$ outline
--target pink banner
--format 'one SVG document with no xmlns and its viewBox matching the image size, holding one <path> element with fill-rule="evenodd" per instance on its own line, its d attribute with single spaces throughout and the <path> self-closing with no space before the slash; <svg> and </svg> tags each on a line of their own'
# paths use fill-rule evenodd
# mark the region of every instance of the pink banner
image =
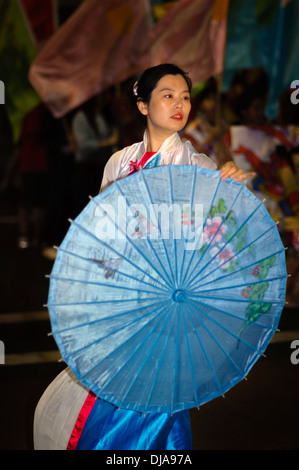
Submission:
<svg viewBox="0 0 299 470">
<path fill-rule="evenodd" d="M 29 79 L 55 117 L 60 117 L 107 87 L 143 71 L 147 67 L 164 62 L 172 62 L 184 68 L 189 74 L 195 84 L 205 80 L 209 77 L 222 71 L 225 42 L 227 9 L 228 0 L 181 0 L 157 23 L 153 25 L 148 0 L 85 0 L 75 13 L 59 29 L 44 47 L 31 67 Z"/>
<path fill-rule="evenodd" d="M 149 44 L 151 52 L 151 60 L 152 64 L 158 64 L 164 62 L 176 63 L 187 71 L 195 84 L 205 80 L 213 75 L 220 73 L 223 67 L 223 59 L 225 46 L 228 0 L 180 0 L 175 7 L 168 12 L 156 25 L 150 33 Z"/>
<path fill-rule="evenodd" d="M 148 54 L 140 49 L 140 39 L 148 34 L 151 24 L 150 17 L 146 1 L 125 0 L 85 0 L 75 12 L 58 30 L 46 44 L 32 65 L 29 75 L 30 81 L 55 117 L 60 117 L 110 85 L 120 82 L 140 71 L 148 65 Z"/>
</svg>

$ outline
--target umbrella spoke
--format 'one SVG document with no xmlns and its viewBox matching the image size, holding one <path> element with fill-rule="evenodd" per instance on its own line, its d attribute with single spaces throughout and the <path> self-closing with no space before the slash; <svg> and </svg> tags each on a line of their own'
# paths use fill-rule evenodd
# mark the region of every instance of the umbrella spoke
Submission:
<svg viewBox="0 0 299 470">
<path fill-rule="evenodd" d="M 172 272 L 172 275 L 175 287 L 177 288 L 179 279 L 178 278 L 177 258 L 177 241 L 175 237 L 173 237 L 174 245 L 174 252 L 173 256 L 175 264 L 175 273 Z M 168 166 L 169 181 L 170 191 L 170 197 L 172 206 L 174 206 L 173 187 L 172 179 L 171 175 L 170 166 Z"/>
<path fill-rule="evenodd" d="M 199 309 L 203 315 L 216 324 L 227 333 L 231 336 L 237 340 L 237 342 L 242 342 L 242 343 L 253 351 L 257 353 L 261 352 L 260 351 L 250 344 L 231 331 L 215 319 L 205 312 L 203 310 Z M 197 317 L 199 321 L 201 321 L 197 314 L 194 311 L 195 316 Z"/>
<path fill-rule="evenodd" d="M 201 288 L 200 292 L 200 296 L 203 293 L 219 291 L 233 289 L 235 289 L 246 286 L 252 286 L 260 284 L 267 283 L 282 279 L 286 279 L 289 275 L 282 275 L 274 278 L 270 278 L 262 279 L 260 280 L 255 282 L 249 281 L 242 283 L 242 284 L 225 286 L 221 287 L 217 287 L 210 289 L 202 290 Z"/>
<path fill-rule="evenodd" d="M 195 255 L 195 250 L 194 250 L 188 264 L 186 268 L 186 271 L 183 279 L 182 280 L 182 284 L 185 285 L 186 285 L 186 278 L 188 275 L 191 264 L 193 259 Z M 221 179 L 219 177 L 216 188 L 211 201 L 210 204 L 209 209 L 207 213 L 211 213 L 210 212 L 213 206 L 214 200 L 215 202 L 216 197 L 219 187 Z M 206 225 L 207 219 L 205 219 L 203 225 L 202 231 L 203 231 Z M 200 259 L 202 258 L 203 254 L 201 254 Z"/>
<path fill-rule="evenodd" d="M 133 298 L 123 299 L 124 298 L 116 299 L 103 300 L 95 301 L 90 301 L 68 302 L 64 302 L 66 303 L 61 302 L 53 303 L 55 302 L 50 302 L 44 306 L 49 307 L 58 307 L 63 306 L 94 305 L 110 304 L 115 304 L 125 302 L 123 303 L 130 302 L 140 302 L 144 299 L 141 299 L 137 297 Z M 157 300 L 157 297 L 148 297 L 143 301 L 153 300 Z"/>
<path fill-rule="evenodd" d="M 124 402 L 130 393 L 138 379 L 141 373 L 148 362 L 156 346 L 161 338 L 164 331 L 166 327 L 172 312 L 171 308 L 169 305 L 168 308 L 164 309 L 164 314 L 157 323 L 152 330 L 151 337 L 162 323 L 164 321 L 162 327 L 150 349 L 140 366 L 138 371 L 136 371 L 136 375 L 130 385 L 128 389 L 124 395 Z M 106 383 L 104 387 L 101 388 L 101 391 L 104 391 L 117 376 L 117 375 L 121 373 L 124 368 L 127 367 L 129 362 L 133 360 L 136 355 L 141 352 L 141 350 L 145 343 L 150 340 L 150 336 L 147 336 L 140 344 L 135 350 L 128 361 L 118 370 L 108 383 Z M 136 334 L 140 334 L 139 330 Z M 115 354 L 114 350 L 111 354 Z"/>
<path fill-rule="evenodd" d="M 168 265 L 172 279 L 172 282 L 175 283 L 175 280 L 173 274 L 169 257 L 165 244 L 163 236 L 161 236 L 161 238 L 164 250 L 164 254 L 167 260 Z M 150 201 L 151 204 L 153 208 L 155 207 L 153 201 L 152 196 L 143 171 L 140 172 L 144 184 L 146 188 Z M 168 278 L 169 274 L 166 271 L 164 266 L 160 259 L 159 261 L 160 263 L 162 268 Z M 158 216 L 157 218 L 157 222 L 159 230 L 159 234 L 161 235 L 161 228 Z M 153 249 L 152 245 L 148 239 L 148 243 L 150 244 L 154 254 L 157 256 L 154 249 Z"/>
<path fill-rule="evenodd" d="M 124 231 L 119 225 L 115 224 L 119 231 L 124 235 L 126 239 L 129 243 L 147 262 L 152 268 L 164 281 L 166 285 L 170 286 L 170 284 L 168 280 L 168 276 L 165 270 L 163 265 L 160 260 L 152 246 L 152 244 L 148 238 L 146 236 L 146 240 L 148 244 L 151 248 L 152 252 L 156 257 L 166 276 L 166 277 L 163 276 L 161 272 L 157 270 L 157 269 L 152 263 L 145 255 L 144 252 L 140 251 L 136 245 L 132 241 Z M 122 191 L 117 181 L 115 184 L 119 191 L 125 198 L 128 207 L 128 203 L 127 198 Z M 108 213 L 107 215 L 110 220 L 111 220 Z M 96 204 L 94 200 L 92 200 L 95 204 Z"/>
<path fill-rule="evenodd" d="M 277 299 L 271 299 L 273 298 L 265 300 L 263 299 L 256 299 L 255 298 L 254 303 L 273 303 L 285 305 L 285 300 Z M 249 303 L 254 302 L 250 299 L 246 299 L 224 298 L 220 297 L 222 298 L 217 298 L 217 300 L 232 302 Z M 193 293 L 189 295 L 189 297 L 215 300 L 215 296 L 211 296 L 198 294 L 197 293 Z"/>
<path fill-rule="evenodd" d="M 148 398 L 146 402 L 146 410 L 149 406 L 149 404 L 152 398 L 156 385 L 159 376 L 162 368 L 163 360 L 167 350 L 167 346 L 169 342 L 171 335 L 172 328 L 176 317 L 175 315 L 172 315 L 170 329 L 169 327 L 169 332 L 165 342 L 164 347 L 161 353 L 160 352 L 160 357 L 156 372 L 155 378 L 152 384 L 150 392 L 148 395 Z M 168 370 L 172 369 L 171 368 L 169 364 L 168 366 Z"/>
<path fill-rule="evenodd" d="M 255 207 L 255 208 L 249 216 L 242 223 L 233 234 L 223 245 L 218 252 L 213 255 L 209 261 L 195 274 L 192 279 L 187 281 L 191 284 L 193 280 L 200 276 L 203 271 L 215 260 L 219 253 L 223 251 L 227 246 L 235 237 L 246 225 L 249 221 L 260 208 L 263 207 L 263 202 L 259 202 L 261 203 Z M 199 265 L 199 259 L 194 269 Z M 200 259 L 203 259 L 202 258 L 206 252 L 206 250 L 201 257 Z"/>
<path fill-rule="evenodd" d="M 239 197 L 243 189 L 243 186 L 241 186 L 230 207 L 226 212 L 226 214 L 223 218 L 217 229 L 209 241 L 211 245 L 213 241 L 216 237 L 229 214 Z M 200 262 L 201 264 L 204 257 L 205 257 L 206 251 L 203 251 L 203 253 L 201 253 L 200 257 L 195 266 L 194 269 L 199 265 Z M 184 281 L 185 285 L 191 282 L 189 278 L 190 278 L 191 273 L 188 278 L 187 276 L 188 272 L 186 271 L 185 277 Z M 192 259 L 195 256 L 196 250 L 194 250 L 192 255 Z M 215 198 L 217 193 L 219 189 L 219 184 L 215 193 Z M 204 224 L 202 234 L 204 231 L 204 229 L 207 219 L 206 219 Z M 208 214 L 211 212 L 212 206 L 212 204 L 208 213 Z M 221 180 L 220 178 L 219 183 Z"/>
<path fill-rule="evenodd" d="M 165 307 L 161 305 L 153 310 L 147 313 L 140 317 L 136 318 L 128 323 L 123 325 L 116 330 L 113 331 L 93 342 L 82 347 L 75 351 L 72 351 L 72 355 L 70 357 L 77 355 L 82 352 L 99 343 L 105 339 L 109 338 L 117 333 L 121 332 L 122 330 L 126 329 L 149 315 L 153 314 L 153 312 L 158 312 L 157 316 L 161 315 L 164 311 Z M 121 348 L 137 335 L 143 330 L 148 327 L 151 323 L 157 319 L 157 317 L 154 317 L 139 330 L 127 339 L 124 343 L 120 345 L 109 354 L 105 356 L 102 360 L 81 376 L 83 378 L 94 369 L 100 365 L 107 358 L 116 351 Z"/>
<path fill-rule="evenodd" d="M 242 249 L 235 253 L 230 257 L 226 258 L 222 263 L 217 264 L 215 268 L 203 276 L 199 277 L 203 270 L 212 263 L 215 258 L 225 247 L 224 245 L 219 251 L 203 268 L 196 276 L 194 276 L 188 287 L 199 287 L 197 283 L 194 284 L 195 278 L 199 278 L 199 282 L 200 282 L 209 276 L 229 262 L 235 258 L 239 256 L 245 251 L 249 249 L 257 243 L 258 241 L 272 230 L 277 228 L 276 224 L 269 227 L 266 231 L 259 235 L 259 236 L 249 243 Z M 263 259 L 267 259 L 282 252 L 286 250 L 283 248 L 278 251 L 268 256 Z M 235 270 L 232 274 L 239 271 Z M 246 268 L 246 267 L 239 269 L 241 270 Z M 256 260 L 253 264 L 258 262 Z"/>
<path fill-rule="evenodd" d="M 113 284 L 105 282 L 92 281 L 80 279 L 76 279 L 66 278 L 51 274 L 49 279 L 54 279 L 60 281 L 71 282 L 89 285 L 102 286 L 107 288 L 118 289 L 126 290 L 136 292 L 136 286 L 134 287 L 130 287 L 117 284 Z M 157 295 L 158 296 L 165 297 L 165 291 L 162 293 L 154 291 L 143 289 L 139 289 L 138 287 L 138 291 L 140 292 Z"/>
<path fill-rule="evenodd" d="M 193 179 L 191 189 L 190 201 L 190 205 L 191 211 L 194 204 L 195 187 L 197 172 L 196 173 L 196 168 L 194 165 L 193 175 Z M 186 253 L 187 249 L 183 249 L 183 258 L 181 263 L 181 267 L 180 274 L 178 281 L 178 284 L 181 285 L 183 284 L 182 280 L 183 276 L 183 269 L 185 261 Z M 193 257 L 193 255 L 192 255 L 187 266 L 185 275 L 186 275 L 192 261 Z M 189 237 L 189 230 L 190 224 L 188 224 L 187 227 L 187 233 L 186 238 L 188 241 Z"/>
<path fill-rule="evenodd" d="M 67 328 L 56 330 L 52 330 L 53 335 L 58 334 L 64 333 L 68 331 L 79 329 L 82 327 L 90 325 L 94 325 L 101 322 L 110 321 L 108 320 L 124 317 L 135 312 L 139 312 L 145 309 L 156 307 L 161 305 L 161 301 L 154 303 L 149 303 L 148 305 L 140 306 L 140 303 L 136 308 L 124 311 L 118 314 L 111 316 L 111 312 L 106 316 L 101 318 L 97 318 L 97 319 L 93 321 L 89 321 L 85 323 L 80 323 L 77 325 L 72 326 L 68 326 Z M 149 299 L 144 299 L 145 302 Z"/>
<path fill-rule="evenodd" d="M 209 329 L 196 314 L 195 310 L 190 306 L 188 307 L 191 311 L 197 318 L 200 321 L 201 325 L 208 333 L 213 340 L 218 346 L 225 355 L 226 356 L 228 360 L 238 372 L 241 375 L 243 375 L 243 371 L 240 368 L 232 358 L 222 346 L 216 338 Z M 188 313 L 188 316 L 194 328 L 195 328 L 194 322 L 193 321 L 190 315 Z"/>
<path fill-rule="evenodd" d="M 185 315 L 184 314 L 183 316 L 183 323 L 185 332 L 186 344 L 187 344 L 188 356 L 189 361 L 191 370 L 191 374 L 193 389 L 195 397 L 195 400 L 198 406 L 199 402 L 198 393 L 195 378 L 195 371 L 192 357 L 193 355 L 191 349 L 189 337 L 189 331 L 187 327 Z M 188 315 L 187 311 L 186 315 Z"/>
<path fill-rule="evenodd" d="M 113 350 L 108 354 L 99 362 L 90 369 L 80 376 L 83 379 L 94 370 L 98 368 L 104 361 L 110 358 L 114 355 L 120 350 L 126 347 L 126 345 L 130 343 L 136 337 L 147 328 L 162 315 L 158 323 L 160 324 L 166 316 L 166 324 L 171 313 L 170 308 L 159 306 L 161 307 L 154 310 L 158 312 L 157 315 L 141 328 L 138 330 L 123 343 Z M 105 339 L 126 328 L 138 320 L 135 320 L 126 325 L 111 333 L 104 338 L 102 338 L 95 343 L 94 342 L 78 351 L 73 354 L 76 354 Z M 109 383 L 102 386 L 100 392 L 102 393 L 109 384 L 117 375 L 117 374 L 121 372 L 120 368 L 114 375 Z M 153 313 L 153 311 L 146 314 L 149 315 Z M 135 351 L 131 357 L 132 359 L 135 353 Z"/>
<path fill-rule="evenodd" d="M 168 289 L 160 287 L 161 286 L 154 285 L 148 282 L 141 278 L 137 278 L 125 272 L 121 271 L 118 269 L 114 269 L 111 267 L 109 267 L 109 270 L 113 272 L 118 274 L 118 275 L 127 277 L 130 279 L 132 279 L 137 282 L 140 283 L 153 287 L 158 290 L 165 292 L 165 293 L 169 291 Z M 78 255 L 77 253 L 71 252 L 62 248 L 58 249 L 69 255 L 79 259 L 83 261 L 84 262 L 100 265 L 104 268 L 106 267 L 105 265 L 96 260 Z"/>
<path fill-rule="evenodd" d="M 214 303 L 210 304 L 206 304 L 202 302 L 201 302 L 197 299 L 192 299 L 193 303 L 200 306 L 205 307 L 218 312 L 230 318 L 233 318 L 239 321 L 243 322 L 245 321 L 244 317 L 239 316 L 230 312 L 223 310 L 217 307 L 216 307 Z M 261 324 L 257 321 L 255 321 L 255 325 L 268 329 L 272 329 L 272 326 L 268 326 L 263 324 Z M 267 316 L 272 316 L 272 315 L 267 312 Z"/>
<path fill-rule="evenodd" d="M 217 387 L 220 392 L 220 394 L 222 393 L 222 389 L 216 373 L 209 357 L 207 354 L 206 350 L 198 333 L 197 329 L 189 315 L 188 316 L 193 326 L 194 330 L 193 330 L 202 351 L 209 366 Z M 214 336 L 207 330 L 212 338 L 214 339 Z M 200 319 L 197 317 L 202 325 L 206 328 L 202 323 Z M 192 309 L 190 305 L 189 308 L 192 312 Z M 186 307 L 187 311 L 188 307 Z"/>
<path fill-rule="evenodd" d="M 177 327 L 176 336 L 175 347 L 174 366 L 173 368 L 174 372 L 172 388 L 172 398 L 170 411 L 171 415 L 173 414 L 173 410 L 175 410 L 175 406 L 176 404 L 174 403 L 176 392 L 175 394 L 176 388 L 176 384 L 177 372 L 179 368 L 178 359 L 178 353 L 180 345 L 180 333 L 179 329 L 180 323 L 180 315 L 178 314 L 176 315 L 177 323 Z M 180 305 L 176 305 L 176 310 L 178 310 Z M 177 313 L 179 312 L 174 312 Z"/>
<path fill-rule="evenodd" d="M 154 277 L 147 273 L 141 268 L 130 260 L 130 259 L 126 257 L 121 253 L 116 250 L 110 245 L 109 245 L 102 240 L 96 237 L 96 236 L 76 222 L 76 220 L 71 222 L 73 224 L 83 231 L 88 235 L 103 245 L 110 251 L 112 251 L 122 258 L 126 261 L 144 274 L 144 273 L 150 278 L 156 282 L 157 281 Z M 140 250 L 138 250 L 136 246 L 135 248 L 139 253 L 140 255 Z M 154 270 L 159 274 L 160 275 L 159 271 Z M 169 283 L 166 284 L 169 286 Z"/>
<path fill-rule="evenodd" d="M 272 254 L 255 261 L 252 263 L 242 267 L 232 272 L 227 273 L 221 276 L 206 282 L 207 283 L 201 284 L 200 283 L 201 281 L 212 274 L 213 272 L 217 271 L 220 267 L 221 266 L 217 266 L 217 267 L 202 278 L 196 283 L 189 286 L 188 285 L 189 290 L 191 288 L 201 288 L 210 284 L 212 284 L 227 278 L 233 275 L 241 273 L 245 271 L 245 270 L 253 267 L 264 261 L 282 253 L 286 250 L 284 249 L 280 249 L 280 250 L 273 253 Z M 240 251 L 233 256 L 236 257 L 244 250 Z"/>
</svg>

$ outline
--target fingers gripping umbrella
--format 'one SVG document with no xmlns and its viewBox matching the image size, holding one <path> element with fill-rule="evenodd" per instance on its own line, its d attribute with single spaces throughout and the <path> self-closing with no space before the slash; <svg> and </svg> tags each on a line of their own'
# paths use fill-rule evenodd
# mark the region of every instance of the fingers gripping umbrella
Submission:
<svg viewBox="0 0 299 470">
<path fill-rule="evenodd" d="M 50 278 L 48 305 L 54 336 L 63 358 L 79 380 L 98 396 L 118 407 L 144 412 L 174 412 L 195 407 L 223 394 L 244 377 L 263 353 L 277 328 L 284 302 L 286 281 L 285 252 L 275 224 L 262 203 L 243 185 L 233 180 L 222 181 L 218 172 L 191 166 L 174 166 L 170 165 L 141 171 L 115 183 L 104 192 L 92 199 L 72 224 L 58 251 Z"/>
</svg>

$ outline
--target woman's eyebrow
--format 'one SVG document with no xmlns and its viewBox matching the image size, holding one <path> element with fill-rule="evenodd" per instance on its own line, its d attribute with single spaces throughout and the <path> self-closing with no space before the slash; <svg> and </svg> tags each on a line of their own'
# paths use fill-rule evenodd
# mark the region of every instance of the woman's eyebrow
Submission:
<svg viewBox="0 0 299 470">
<path fill-rule="evenodd" d="M 161 92 L 170 91 L 174 92 L 175 90 L 170 88 L 166 88 L 168 87 L 164 88 L 158 91 Z M 189 93 L 189 91 L 187 88 L 186 90 L 184 90 L 180 93 Z"/>
</svg>

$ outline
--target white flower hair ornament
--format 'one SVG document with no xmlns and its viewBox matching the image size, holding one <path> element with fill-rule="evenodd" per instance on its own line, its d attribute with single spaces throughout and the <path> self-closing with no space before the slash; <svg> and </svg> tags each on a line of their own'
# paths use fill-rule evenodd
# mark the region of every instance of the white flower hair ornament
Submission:
<svg viewBox="0 0 299 470">
<path fill-rule="evenodd" d="M 137 80 L 134 84 L 133 88 L 133 92 L 135 96 L 138 96 L 138 82 Z"/>
</svg>

